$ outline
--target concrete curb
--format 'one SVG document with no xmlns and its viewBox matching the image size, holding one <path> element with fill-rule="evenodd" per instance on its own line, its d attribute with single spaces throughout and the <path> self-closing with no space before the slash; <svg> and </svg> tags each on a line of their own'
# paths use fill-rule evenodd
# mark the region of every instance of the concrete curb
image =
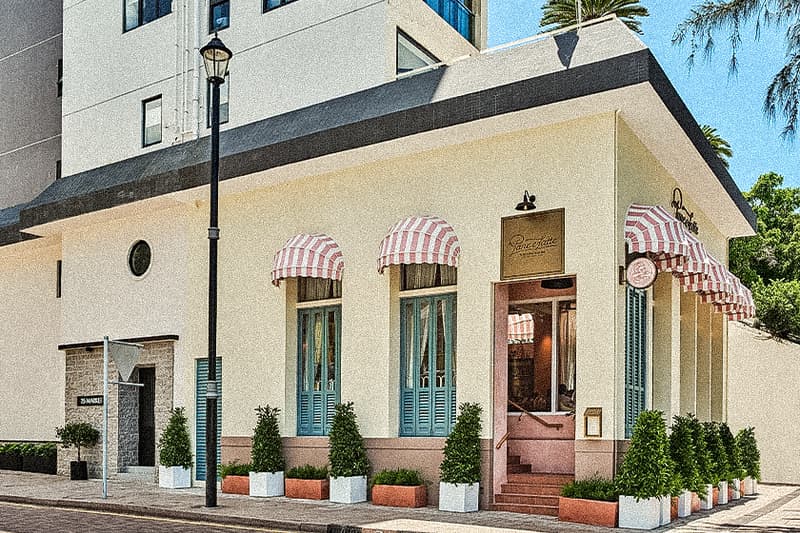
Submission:
<svg viewBox="0 0 800 533">
<path fill-rule="evenodd" d="M 358 526 L 289 521 L 264 519 L 231 515 L 216 515 L 208 513 L 175 510 L 126 504 L 60 499 L 37 498 L 5 495 L 0 495 L 0 502 L 24 504 L 40 506 L 79 509 L 94 511 L 110 512 L 127 515 L 186 520 L 216 524 L 289 530 L 302 532 L 323 533 L 362 533 L 362 528 Z"/>
</svg>

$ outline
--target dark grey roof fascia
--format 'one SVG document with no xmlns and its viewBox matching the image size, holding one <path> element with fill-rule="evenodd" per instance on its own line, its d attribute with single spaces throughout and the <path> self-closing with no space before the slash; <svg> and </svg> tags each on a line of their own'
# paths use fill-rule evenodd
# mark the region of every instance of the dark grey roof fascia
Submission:
<svg viewBox="0 0 800 533">
<path fill-rule="evenodd" d="M 750 224 L 755 229 L 754 214 L 649 49 L 643 48 L 637 51 L 437 100 L 432 96 L 450 67 L 441 68 L 225 131 L 221 135 L 220 179 L 225 180 L 323 156 L 481 119 L 591 95 L 642 83 L 649 82 Z M 204 185 L 209 181 L 209 138 L 204 137 L 67 177 L 55 182 L 20 213 L 20 227 L 25 228 Z M 486 62 L 494 59 L 481 56 L 473 61 Z M 502 54 L 521 53 L 516 49 Z"/>
<path fill-rule="evenodd" d="M 0 209 L 0 246 L 17 243 L 26 240 L 34 239 L 39 237 L 22 232 L 22 226 L 20 223 L 20 213 L 28 204 L 25 203 Z"/>
</svg>

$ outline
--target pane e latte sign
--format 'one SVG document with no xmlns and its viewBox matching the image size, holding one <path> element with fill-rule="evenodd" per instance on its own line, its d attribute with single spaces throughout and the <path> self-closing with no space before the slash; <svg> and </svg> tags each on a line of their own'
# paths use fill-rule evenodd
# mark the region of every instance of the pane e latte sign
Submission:
<svg viewBox="0 0 800 533">
<path fill-rule="evenodd" d="M 531 213 L 503 218 L 501 222 L 501 279 L 511 279 L 564 272 L 564 208 L 548 211 Z"/>
</svg>

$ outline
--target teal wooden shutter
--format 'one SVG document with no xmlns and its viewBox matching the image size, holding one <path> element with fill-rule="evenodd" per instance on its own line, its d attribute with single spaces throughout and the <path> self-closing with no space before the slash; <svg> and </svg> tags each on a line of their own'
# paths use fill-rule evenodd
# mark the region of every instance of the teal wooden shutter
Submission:
<svg viewBox="0 0 800 533">
<path fill-rule="evenodd" d="M 455 319 L 455 294 L 437 296 L 403 299 L 401 303 L 401 349 L 400 434 L 404 436 L 448 436 L 455 418 Z"/>
<path fill-rule="evenodd" d="M 647 292 L 627 286 L 626 294 L 626 328 L 625 351 L 625 434 L 626 438 L 630 438 L 638 415 L 646 408 L 646 384 L 647 374 L 646 370 L 647 358 Z"/>
<path fill-rule="evenodd" d="M 298 310 L 298 360 L 297 387 L 298 417 L 297 426 L 299 435 L 327 435 L 332 420 L 335 404 L 339 402 L 341 327 L 341 307 L 333 306 Z"/>
<path fill-rule="evenodd" d="M 206 441 L 205 437 L 206 419 L 206 397 L 208 374 L 208 359 L 198 359 L 196 363 L 196 435 L 195 439 L 196 445 L 195 455 L 196 475 L 196 480 L 206 480 Z M 218 357 L 216 361 L 216 380 L 219 397 L 217 407 L 217 451 L 218 463 L 221 456 L 222 400 L 222 360 Z"/>
</svg>

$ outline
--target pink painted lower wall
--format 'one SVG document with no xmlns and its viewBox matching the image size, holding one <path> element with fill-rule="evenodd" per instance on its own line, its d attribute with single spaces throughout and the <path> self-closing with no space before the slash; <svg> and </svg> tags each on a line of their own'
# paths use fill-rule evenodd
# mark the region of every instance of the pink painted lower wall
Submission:
<svg viewBox="0 0 800 533">
<path fill-rule="evenodd" d="M 364 439 L 373 474 L 381 470 L 403 468 L 418 470 L 426 481 L 430 482 L 428 489 L 428 505 L 438 505 L 439 466 L 443 458 L 445 438 L 419 438 L 400 437 L 398 438 L 368 438 Z M 287 468 L 309 464 L 320 466 L 328 464 L 328 437 L 287 437 L 283 439 L 284 454 Z M 492 441 L 484 438 L 481 442 L 482 459 L 481 464 L 480 508 L 488 509 L 493 500 Z M 222 462 L 227 463 L 237 459 L 240 463 L 250 463 L 251 437 L 222 436 Z"/>
</svg>

